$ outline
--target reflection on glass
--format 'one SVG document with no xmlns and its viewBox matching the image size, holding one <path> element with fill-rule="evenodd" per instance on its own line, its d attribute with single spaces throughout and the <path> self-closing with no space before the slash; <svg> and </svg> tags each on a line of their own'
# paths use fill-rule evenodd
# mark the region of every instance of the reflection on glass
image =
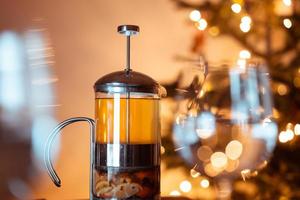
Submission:
<svg viewBox="0 0 300 200">
<path fill-rule="evenodd" d="M 24 75 L 25 71 L 25 62 L 23 41 L 16 33 L 7 31 L 0 34 L 0 100 L 1 106 L 5 112 L 8 112 L 7 117 L 12 117 L 9 112 L 16 112 L 25 107 L 25 92 L 27 88 L 25 88 L 25 79 Z M 13 118 L 7 118 L 8 122 Z"/>
<path fill-rule="evenodd" d="M 1 129 L 0 134 L 0 150 L 2 158 L 14 158 L 12 162 L 2 162 L 0 168 L 1 173 L 0 184 L 0 197 L 4 199 L 28 199 L 28 195 L 32 192 L 31 187 L 28 183 L 31 178 L 35 179 L 39 172 L 37 169 L 41 169 L 43 164 L 42 160 L 43 156 L 44 143 L 48 133 L 54 125 L 55 121 L 53 114 L 53 107 L 55 107 L 53 85 L 51 84 L 59 80 L 53 76 L 51 67 L 53 54 L 49 38 L 46 37 L 46 28 L 32 28 L 25 31 L 21 30 L 15 31 L 6 31 L 0 32 L 0 120 Z"/>
<path fill-rule="evenodd" d="M 198 172 L 202 175 L 217 180 L 217 185 L 220 190 L 219 198 L 228 198 L 231 190 L 230 181 L 240 176 L 245 179 L 257 175 L 262 166 L 265 166 L 272 153 L 276 143 L 277 131 L 277 126 L 272 117 L 272 104 L 269 83 L 269 75 L 263 65 L 253 64 L 249 63 L 245 60 L 245 65 L 241 66 L 239 64 L 232 66 L 208 67 L 208 75 L 202 87 L 197 88 L 199 92 L 203 90 L 203 95 L 195 95 L 179 101 L 179 110 L 173 126 L 173 138 L 179 153 L 184 160 L 190 165 L 193 172 L 191 176 Z M 190 88 L 193 88 L 193 82 Z"/>
</svg>

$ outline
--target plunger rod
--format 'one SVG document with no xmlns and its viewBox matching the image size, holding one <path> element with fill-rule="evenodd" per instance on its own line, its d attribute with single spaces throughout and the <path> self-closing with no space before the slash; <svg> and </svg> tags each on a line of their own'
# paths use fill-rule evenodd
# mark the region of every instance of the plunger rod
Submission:
<svg viewBox="0 0 300 200">
<path fill-rule="evenodd" d="M 135 25 L 120 25 L 122 26 L 118 26 L 118 31 L 121 35 L 122 34 L 126 36 L 127 45 L 126 43 L 126 68 L 125 70 L 127 74 L 128 76 L 131 70 L 130 55 L 131 46 L 130 45 L 130 40 L 132 35 L 135 35 L 139 33 L 139 27 Z M 129 143 L 130 141 L 130 93 L 128 90 L 126 93 L 126 142 Z"/>
<path fill-rule="evenodd" d="M 131 39 L 130 37 L 138 34 L 139 32 L 139 27 L 135 25 L 120 25 L 122 26 L 118 26 L 118 32 L 121 34 L 125 35 L 127 40 L 126 51 L 126 69 L 127 73 L 131 71 L 130 60 L 131 59 L 130 56 L 130 39 Z"/>
<path fill-rule="evenodd" d="M 131 69 L 130 68 L 130 35 L 128 35 L 127 38 L 127 48 L 126 53 L 127 51 L 126 62 L 126 70 L 128 73 Z"/>
</svg>

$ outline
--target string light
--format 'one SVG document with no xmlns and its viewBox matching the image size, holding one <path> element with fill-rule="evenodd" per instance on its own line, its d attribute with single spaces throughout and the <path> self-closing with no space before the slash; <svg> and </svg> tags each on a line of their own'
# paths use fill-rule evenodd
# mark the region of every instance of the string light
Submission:
<svg viewBox="0 0 300 200">
<path fill-rule="evenodd" d="M 294 132 L 290 129 L 289 129 L 285 131 L 281 131 L 278 137 L 278 138 L 281 143 L 285 143 L 292 140 L 294 137 Z"/>
<path fill-rule="evenodd" d="M 283 3 L 287 6 L 291 6 L 292 5 L 292 1 L 290 0 L 282 0 Z"/>
<path fill-rule="evenodd" d="M 278 138 L 281 143 L 285 143 L 289 141 L 288 140 L 287 135 L 285 131 L 281 131 L 279 134 Z"/>
<path fill-rule="evenodd" d="M 242 16 L 241 23 L 250 24 L 251 24 L 252 20 L 249 16 L 244 16 L 243 18 Z"/>
<path fill-rule="evenodd" d="M 239 54 L 239 57 L 243 59 L 250 59 L 251 57 L 251 53 L 247 50 L 241 50 Z"/>
<path fill-rule="evenodd" d="M 289 129 L 290 130 L 286 130 L 286 138 L 289 140 L 287 141 L 291 141 L 294 137 L 294 132 L 293 131 Z"/>
<path fill-rule="evenodd" d="M 172 196 L 180 196 L 181 194 L 178 190 L 174 190 L 170 192 L 169 195 Z"/>
<path fill-rule="evenodd" d="M 241 20 L 240 27 L 241 31 L 246 33 L 250 31 L 251 27 L 252 20 L 249 16 L 245 16 L 241 18 Z"/>
<path fill-rule="evenodd" d="M 201 19 L 201 15 L 200 11 L 196 10 L 194 10 L 190 12 L 189 16 L 190 20 L 191 20 L 195 22 L 199 21 Z"/>
<path fill-rule="evenodd" d="M 210 184 L 208 180 L 206 179 L 204 179 L 200 181 L 200 186 L 203 188 L 208 188 Z"/>
<path fill-rule="evenodd" d="M 300 124 L 296 124 L 294 128 L 294 131 L 295 135 L 300 135 Z"/>
<path fill-rule="evenodd" d="M 236 3 L 235 3 L 231 5 L 231 10 L 235 13 L 240 13 L 241 9 L 241 8 L 240 4 Z"/>
<path fill-rule="evenodd" d="M 241 23 L 240 26 L 241 31 L 245 33 L 249 32 L 251 28 L 251 24 L 245 23 Z"/>
<path fill-rule="evenodd" d="M 207 26 L 207 21 L 204 19 L 200 19 L 198 22 L 197 28 L 200 30 L 205 30 Z"/>
<path fill-rule="evenodd" d="M 290 29 L 292 26 L 292 21 L 290 19 L 286 18 L 283 20 L 283 22 L 284 26 L 288 29 Z"/>
<path fill-rule="evenodd" d="M 291 130 L 293 128 L 293 124 L 289 122 L 288 124 L 287 122 L 286 128 L 287 130 Z"/>
<path fill-rule="evenodd" d="M 165 153 L 165 149 L 162 145 L 161 147 L 161 154 L 164 154 Z"/>
<path fill-rule="evenodd" d="M 191 183 L 189 181 L 185 180 L 181 182 L 179 188 L 180 186 L 180 189 L 181 191 L 186 193 L 190 191 L 191 191 L 192 187 Z"/>
</svg>

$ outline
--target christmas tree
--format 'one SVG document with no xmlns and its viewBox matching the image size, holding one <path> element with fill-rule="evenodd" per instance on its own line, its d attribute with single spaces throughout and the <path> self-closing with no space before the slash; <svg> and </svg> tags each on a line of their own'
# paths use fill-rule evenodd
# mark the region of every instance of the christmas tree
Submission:
<svg viewBox="0 0 300 200">
<path fill-rule="evenodd" d="M 299 137 L 300 133 L 300 124 L 296 124 L 300 121 L 300 26 L 300 1 L 284 0 L 220 0 L 208 1 L 173 0 L 179 9 L 189 9 L 189 25 L 198 29 L 190 51 L 200 56 L 204 53 L 202 49 L 203 41 L 208 37 L 218 37 L 222 35 L 226 35 L 232 38 L 238 43 L 243 46 L 245 50 L 241 53 L 263 60 L 267 64 L 272 81 L 271 86 L 273 94 L 274 104 L 273 114 L 279 127 L 278 140 L 273 156 L 267 167 L 262 170 L 259 174 L 246 182 L 239 180 L 234 184 L 232 198 L 235 199 L 300 199 L 300 192 L 297 191 L 300 186 L 300 169 L 299 165 L 300 153 Z M 166 151 L 162 158 L 168 163 L 172 163 L 167 167 L 174 167 L 185 164 L 180 159 L 176 159 L 177 156 L 176 151 Z M 165 84 L 169 97 L 175 98 L 181 74 L 174 83 Z M 163 144 L 166 149 L 174 149 L 174 145 L 170 134 L 163 138 Z M 170 124 L 170 133 L 172 132 L 172 125 Z M 254 189 L 249 193 L 249 187 Z M 184 58 L 192 60 L 194 58 Z"/>
</svg>

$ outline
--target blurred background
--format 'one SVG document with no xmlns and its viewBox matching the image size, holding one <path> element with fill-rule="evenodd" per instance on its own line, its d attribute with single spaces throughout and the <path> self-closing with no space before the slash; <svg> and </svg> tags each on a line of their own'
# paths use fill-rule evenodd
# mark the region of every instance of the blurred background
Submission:
<svg viewBox="0 0 300 200">
<path fill-rule="evenodd" d="M 1 0 L 0 15 L 0 156 L 0 199 L 72 199 L 89 198 L 89 138 L 87 125 L 79 124 L 68 127 L 62 135 L 56 140 L 53 155 L 55 166 L 62 179 L 62 188 L 56 188 L 46 173 L 43 162 L 44 143 L 51 130 L 58 122 L 70 117 L 81 116 L 94 117 L 94 99 L 93 84 L 100 77 L 113 71 L 122 70 L 125 65 L 125 40 L 116 31 L 116 27 L 121 24 L 138 24 L 142 33 L 132 41 L 132 66 L 134 70 L 147 74 L 167 87 L 170 94 L 178 85 L 179 75 L 200 58 L 210 63 L 234 62 L 241 57 L 250 56 L 264 60 L 268 64 L 272 80 L 272 90 L 274 98 L 274 106 L 273 113 L 279 128 L 277 145 L 271 162 L 258 175 L 250 174 L 252 179 L 246 182 L 238 178 L 233 189 L 233 199 L 300 199 L 300 195 L 296 188 L 300 185 L 298 160 L 300 156 L 299 139 L 300 130 L 299 119 L 300 96 L 298 95 L 300 86 L 299 30 L 300 16 L 299 2 L 291 0 L 222 0 L 155 0 L 151 1 L 131 0 L 122 1 L 76 0 L 53 0 L 37 1 Z M 182 195 L 197 199 L 211 199 L 216 197 L 214 186 L 209 177 L 191 177 L 191 170 L 173 149 L 171 123 L 176 119 L 171 109 L 174 96 L 170 95 L 162 104 L 162 134 L 163 138 L 162 187 L 162 195 Z"/>
</svg>

